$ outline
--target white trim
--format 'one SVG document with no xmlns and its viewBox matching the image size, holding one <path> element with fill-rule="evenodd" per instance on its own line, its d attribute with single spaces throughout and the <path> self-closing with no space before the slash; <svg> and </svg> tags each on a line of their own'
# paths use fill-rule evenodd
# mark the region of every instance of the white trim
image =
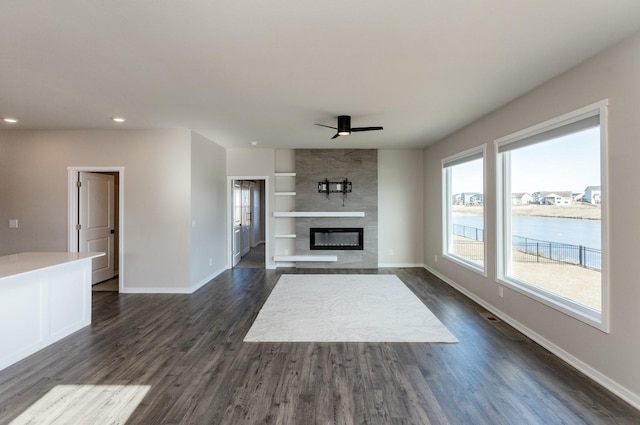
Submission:
<svg viewBox="0 0 640 425">
<path fill-rule="evenodd" d="M 447 157 L 441 160 L 442 174 L 441 188 L 442 190 L 442 216 L 443 220 L 441 224 L 442 236 L 442 251 L 441 256 L 487 278 L 486 264 L 487 254 L 486 232 L 487 226 L 486 201 L 487 185 L 487 165 L 486 157 L 487 143 L 475 147 Z M 451 192 L 452 179 L 451 172 L 453 166 L 465 163 L 468 156 L 471 162 L 478 159 L 482 159 L 483 197 L 483 253 L 484 265 L 479 265 L 461 256 L 457 255 L 451 251 L 453 235 L 452 231 L 453 227 L 451 198 L 453 194 Z M 480 158 L 477 154 L 481 154 Z"/>
<path fill-rule="evenodd" d="M 486 269 L 475 263 L 463 257 L 454 254 L 448 253 L 443 253 L 441 258 L 448 260 L 461 266 L 467 269 L 484 277 L 487 277 Z"/>
<path fill-rule="evenodd" d="M 277 239 L 293 239 L 297 237 L 297 235 L 295 234 L 276 234 L 275 237 Z"/>
<path fill-rule="evenodd" d="M 529 338 L 543 347 L 587 376 L 636 408 L 640 410 L 640 395 L 636 394 L 586 363 L 516 320 L 493 305 L 476 295 L 472 292 L 428 266 L 426 264 L 424 268 L 449 285 L 500 318 L 502 320 L 515 328 Z"/>
<path fill-rule="evenodd" d="M 424 267 L 424 263 L 382 263 L 378 265 L 378 268 L 415 268 L 417 267 L 422 268 Z"/>
<path fill-rule="evenodd" d="M 600 142 L 601 168 L 601 266 L 602 286 L 600 328 L 603 332 L 610 333 L 610 250 L 609 201 L 609 196 L 610 192 L 609 183 L 609 169 L 608 142 L 609 138 L 608 125 L 608 98 L 599 103 L 601 138 Z"/>
<path fill-rule="evenodd" d="M 603 108 L 606 108 L 608 104 L 608 98 L 589 105 L 534 125 L 524 129 L 499 138 L 495 140 L 496 149 L 496 153 L 498 153 L 499 148 L 504 145 L 556 128 L 576 122 L 588 117 L 597 115 L 597 112 L 601 113 Z M 600 126 L 602 126 L 603 119 L 600 119 Z"/>
<path fill-rule="evenodd" d="M 270 222 L 268 218 L 268 213 L 270 210 L 270 203 L 269 176 L 227 176 L 227 233 L 226 254 L 227 261 L 225 268 L 230 270 L 233 266 L 233 251 L 232 247 L 233 239 L 232 231 L 233 225 L 233 193 L 232 188 L 234 180 L 263 180 L 265 185 L 264 210 L 265 208 L 265 235 L 266 239 L 265 244 L 265 268 L 268 269 L 275 265 L 269 263 L 271 249 Z"/>
<path fill-rule="evenodd" d="M 125 250 L 124 245 L 125 238 L 124 233 L 125 218 L 124 214 L 125 174 L 125 166 L 68 166 L 68 181 L 67 185 L 68 189 L 68 211 L 67 248 L 68 252 L 78 252 L 78 242 L 76 226 L 78 222 L 78 193 L 76 183 L 79 172 L 117 172 L 119 176 L 118 179 L 118 190 L 119 194 L 118 198 L 119 206 L 118 213 L 119 217 L 118 230 L 119 249 L 118 260 L 118 270 L 119 292 L 125 293 L 125 267 L 124 254 Z"/>
<path fill-rule="evenodd" d="M 192 288 L 176 287 L 130 287 L 125 289 L 120 293 L 131 294 L 189 294 L 193 293 Z"/>
<path fill-rule="evenodd" d="M 275 196 L 296 196 L 296 192 L 275 192 Z"/>
<path fill-rule="evenodd" d="M 544 290 L 544 289 L 512 277 L 497 277 L 496 282 L 537 301 L 545 305 L 568 315 L 587 324 L 600 329 L 601 321 L 601 313 L 596 310 L 581 305 L 569 299 L 560 296 L 552 292 Z"/>
<path fill-rule="evenodd" d="M 224 267 L 214 272 L 207 277 L 204 278 L 194 285 L 191 286 L 191 293 L 193 293 L 210 282 L 223 272 L 227 270 L 227 269 L 228 268 Z"/>
<path fill-rule="evenodd" d="M 454 165 L 458 165 L 463 163 L 472 161 L 478 159 L 485 159 L 486 142 L 485 144 L 474 147 L 450 156 L 446 157 L 441 160 L 442 168 L 447 168 Z M 479 153 L 482 156 L 478 156 Z"/>
<path fill-rule="evenodd" d="M 294 172 L 277 172 L 273 174 L 276 176 L 274 177 L 295 177 L 296 175 L 296 173 Z"/>
<path fill-rule="evenodd" d="M 291 211 L 289 212 L 274 212 L 273 215 L 275 217 L 364 217 L 366 212 L 299 212 Z"/>
<path fill-rule="evenodd" d="M 496 226 L 497 247 L 496 264 L 496 282 L 512 289 L 547 306 L 596 328 L 606 333 L 610 333 L 609 317 L 610 313 L 609 292 L 609 235 L 608 212 L 608 101 L 606 99 L 562 115 L 501 138 L 494 140 L 496 160 L 496 211 L 497 215 Z M 512 254 L 510 219 L 512 212 L 510 177 L 511 170 L 510 157 L 511 150 L 500 151 L 500 147 L 550 131 L 593 116 L 599 116 L 600 138 L 600 169 L 602 193 L 601 222 L 601 307 L 600 311 L 584 306 L 576 301 L 514 277 L 510 270 Z"/>
<path fill-rule="evenodd" d="M 283 261 L 288 262 L 337 262 L 337 255 L 280 255 L 278 256 L 274 256 L 274 261 L 279 262 Z"/>
</svg>

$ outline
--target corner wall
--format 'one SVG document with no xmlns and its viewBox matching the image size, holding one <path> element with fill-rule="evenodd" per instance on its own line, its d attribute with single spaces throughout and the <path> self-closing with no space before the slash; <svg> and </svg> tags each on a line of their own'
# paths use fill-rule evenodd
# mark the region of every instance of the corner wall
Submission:
<svg viewBox="0 0 640 425">
<path fill-rule="evenodd" d="M 634 195 L 640 185 L 640 175 L 636 171 L 640 158 L 640 33 L 607 50 L 432 146 L 424 150 L 425 205 L 424 210 L 425 229 L 424 262 L 427 267 L 512 322 L 542 344 L 640 409 L 640 369 L 637 364 L 640 353 L 640 315 L 637 310 L 640 305 L 640 264 L 637 246 L 640 236 L 640 228 L 637 224 L 640 198 Z M 493 141 L 498 138 L 596 102 L 609 98 L 609 124 L 608 163 L 610 266 L 610 333 L 606 334 L 506 287 L 503 298 L 499 297 L 496 281 L 496 208 L 495 153 Z M 487 222 L 486 236 L 487 250 L 487 278 L 442 258 L 442 205 L 441 158 L 487 143 L 486 169 L 487 191 L 485 195 Z M 433 261 L 436 255 L 440 256 L 439 262 Z"/>
<path fill-rule="evenodd" d="M 191 131 L 191 229 L 190 238 L 191 248 L 190 252 L 191 256 L 190 285 L 192 290 L 196 290 L 211 280 L 226 268 L 227 243 L 226 226 L 226 154 L 225 149 L 199 134 Z"/>
<path fill-rule="evenodd" d="M 121 185 L 124 195 L 124 220 L 121 224 L 125 249 L 120 255 L 124 256 L 124 270 L 119 270 L 125 279 L 125 291 L 174 292 L 190 292 L 190 242 L 191 216 L 191 139 L 189 130 L 88 130 L 66 131 L 32 131 L 13 130 L 0 132 L 0 206 L 0 255 L 29 251 L 67 251 L 68 195 L 68 166 L 116 166 L 125 168 Z M 18 218 L 20 228 L 10 230 L 7 225 L 9 218 Z"/>
<path fill-rule="evenodd" d="M 379 261 L 379 267 L 422 267 L 424 259 L 423 249 L 424 221 L 423 213 L 424 195 L 424 179 L 422 150 L 399 149 L 397 150 L 378 150 L 378 207 L 379 221 L 378 225 L 379 245 L 378 255 Z"/>
</svg>

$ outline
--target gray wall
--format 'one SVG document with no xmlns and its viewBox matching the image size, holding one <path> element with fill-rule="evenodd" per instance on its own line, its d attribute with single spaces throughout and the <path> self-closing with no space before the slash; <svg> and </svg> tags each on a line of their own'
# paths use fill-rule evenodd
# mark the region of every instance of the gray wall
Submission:
<svg viewBox="0 0 640 425">
<path fill-rule="evenodd" d="M 311 262 L 307 263 L 299 262 L 295 267 L 344 268 L 376 268 L 378 264 L 378 213 L 377 150 L 352 149 L 310 150 L 299 149 L 295 151 L 296 166 L 296 195 L 295 202 L 297 211 L 365 211 L 365 218 L 296 218 L 296 255 L 312 254 L 316 255 L 329 254 L 338 256 L 338 262 L 319 263 Z M 336 250 L 310 251 L 309 246 L 309 231 L 310 227 L 364 227 L 364 250 Z M 328 200 L 325 194 L 318 193 L 317 184 L 327 178 L 331 181 L 340 181 L 346 178 L 353 183 L 353 192 L 347 195 L 343 205 L 343 195 L 338 193 L 331 194 Z"/>
<path fill-rule="evenodd" d="M 637 223 L 640 209 L 640 197 L 634 195 L 640 185 L 640 175 L 637 171 L 640 156 L 640 33 L 635 36 L 555 78 L 517 100 L 425 150 L 424 154 L 425 186 L 425 264 L 431 269 L 451 280 L 495 310 L 510 318 L 546 346 L 636 405 L 640 407 L 640 332 L 640 281 L 640 266 L 638 244 L 640 240 L 640 227 Z M 499 296 L 496 281 L 496 208 L 495 153 L 493 141 L 498 138 L 596 102 L 609 98 L 608 194 L 610 272 L 610 333 L 605 333 L 505 287 L 503 297 Z M 487 225 L 487 278 L 445 259 L 435 262 L 433 256 L 442 254 L 442 222 L 441 159 L 484 143 L 487 147 L 486 177 L 487 181 L 486 203 Z"/>
<path fill-rule="evenodd" d="M 423 219 L 424 187 L 422 150 L 408 149 L 393 149 L 388 150 L 378 150 L 378 205 L 379 221 L 378 225 L 379 245 L 379 267 L 422 267 L 424 258 L 423 249 L 423 240 L 424 230 Z"/>
<path fill-rule="evenodd" d="M 120 270 L 127 292 L 191 292 L 191 268 L 196 270 L 196 279 L 207 274 L 199 267 L 210 270 L 219 264 L 220 253 L 226 249 L 225 237 L 215 236 L 219 228 L 218 218 L 209 216 L 203 211 L 225 208 L 224 195 L 214 201 L 215 207 L 204 199 L 210 194 L 218 198 L 218 190 L 209 188 L 206 183 L 200 186 L 200 172 L 209 165 L 224 167 L 224 159 L 198 162 L 193 172 L 199 186 L 192 191 L 192 136 L 196 153 L 206 149 L 204 139 L 188 130 L 88 130 L 66 131 L 0 131 L 0 255 L 29 251 L 67 251 L 68 193 L 68 166 L 124 167 L 120 188 L 124 193 L 124 219 L 122 223 L 124 250 L 120 254 L 124 261 L 124 270 Z M 191 257 L 192 198 L 194 201 L 194 214 L 199 226 L 210 229 L 214 237 L 205 248 L 205 258 Z M 17 229 L 9 229 L 7 223 L 10 218 L 18 218 L 21 226 Z M 205 247 L 197 235 L 193 247 Z M 210 256 L 214 258 L 212 267 L 207 263 Z"/>
<path fill-rule="evenodd" d="M 192 289 L 196 289 L 206 283 L 226 268 L 226 150 L 197 133 L 191 132 L 191 138 L 191 273 L 190 280 Z"/>
</svg>

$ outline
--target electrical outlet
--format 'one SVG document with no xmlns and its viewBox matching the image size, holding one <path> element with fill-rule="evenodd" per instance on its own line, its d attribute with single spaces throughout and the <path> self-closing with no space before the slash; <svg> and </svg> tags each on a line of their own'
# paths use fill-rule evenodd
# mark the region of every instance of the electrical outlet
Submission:
<svg viewBox="0 0 640 425">
<path fill-rule="evenodd" d="M 390 249 L 389 254 L 392 256 L 394 256 L 394 250 L 392 249 Z"/>
<path fill-rule="evenodd" d="M 18 220 L 16 219 L 10 219 L 9 222 L 9 228 L 18 228 Z"/>
<path fill-rule="evenodd" d="M 434 258 L 434 262 L 436 262 L 437 264 L 438 260 L 438 255 L 435 255 Z"/>
<path fill-rule="evenodd" d="M 498 286 L 498 292 L 500 297 L 503 297 L 503 288 L 502 286 Z"/>
<path fill-rule="evenodd" d="M 212 258 L 209 258 L 209 266 L 212 266 Z"/>
</svg>

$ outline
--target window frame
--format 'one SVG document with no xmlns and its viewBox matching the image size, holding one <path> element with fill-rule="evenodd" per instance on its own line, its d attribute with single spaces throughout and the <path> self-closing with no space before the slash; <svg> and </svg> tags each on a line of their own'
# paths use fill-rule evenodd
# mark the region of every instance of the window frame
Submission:
<svg viewBox="0 0 640 425">
<path fill-rule="evenodd" d="M 447 157 L 441 160 L 442 178 L 442 192 L 443 196 L 442 200 L 442 233 L 442 257 L 451 261 L 487 278 L 487 243 L 486 239 L 487 235 L 486 192 L 487 185 L 486 172 L 486 155 L 487 145 L 484 144 Z M 452 197 L 451 188 L 451 167 L 457 165 L 475 160 L 482 159 L 483 197 L 483 257 L 484 261 L 482 266 L 464 257 L 457 255 L 450 250 L 452 239 L 452 208 L 451 201 Z"/>
<path fill-rule="evenodd" d="M 496 160 L 496 210 L 497 214 L 496 233 L 496 282 L 576 319 L 596 328 L 606 333 L 610 333 L 609 324 L 610 311 L 609 298 L 609 251 L 608 193 L 608 99 L 587 106 L 498 139 L 494 141 Z M 501 147 L 573 124 L 586 118 L 599 116 L 600 140 L 601 223 L 601 310 L 598 311 L 535 285 L 511 276 L 511 221 L 510 182 L 510 150 L 504 151 Z"/>
</svg>

